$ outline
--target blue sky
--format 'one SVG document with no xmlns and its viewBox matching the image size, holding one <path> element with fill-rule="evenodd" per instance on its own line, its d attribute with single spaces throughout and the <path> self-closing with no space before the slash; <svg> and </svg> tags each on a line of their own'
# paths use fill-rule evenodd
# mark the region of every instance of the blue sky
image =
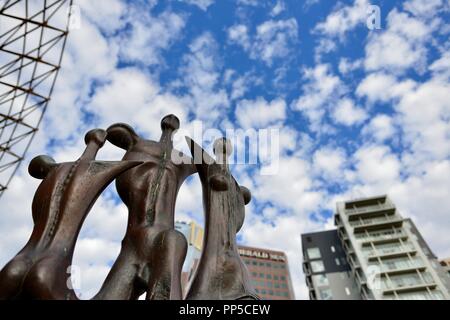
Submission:
<svg viewBox="0 0 450 320">
<path fill-rule="evenodd" d="M 450 198 L 450 50 L 450 2 L 446 0 L 369 1 L 281 0 L 181 0 L 163 1 L 79 0 L 81 25 L 70 32 L 62 70 L 50 105 L 28 157 L 45 152 L 59 161 L 76 160 L 83 148 L 82 136 L 92 127 L 106 127 L 115 122 L 128 122 L 144 136 L 154 139 L 160 137 L 159 122 L 165 114 L 174 113 L 180 118 L 184 129 L 191 133 L 194 121 L 201 121 L 205 128 L 277 129 L 280 136 L 280 168 L 274 175 L 260 175 L 260 165 L 234 165 L 233 171 L 238 181 L 252 190 L 253 200 L 247 208 L 247 220 L 238 238 L 245 244 L 287 251 L 297 299 L 308 298 L 301 271 L 300 234 L 332 227 L 332 216 L 336 201 L 388 193 L 405 216 L 412 217 L 438 256 L 450 256 L 448 233 Z M 81 269 L 83 296 L 88 297 L 97 290 L 118 252 L 126 221 L 126 208 L 115 198 L 113 186 L 98 201 L 82 230 L 74 261 Z M 22 167 L 2 201 L 6 213 L 0 219 L 0 265 L 4 264 L 25 242 L 31 229 L 30 201 L 37 184 L 26 173 L 26 165 Z M 177 204 L 177 219 L 202 221 L 201 192 L 198 180 L 194 176 L 183 186 Z M 381 30 L 370 30 L 367 25 L 369 5 L 378 5 L 381 13 Z M 107 144 L 98 158 L 119 159 L 123 152 Z"/>
</svg>

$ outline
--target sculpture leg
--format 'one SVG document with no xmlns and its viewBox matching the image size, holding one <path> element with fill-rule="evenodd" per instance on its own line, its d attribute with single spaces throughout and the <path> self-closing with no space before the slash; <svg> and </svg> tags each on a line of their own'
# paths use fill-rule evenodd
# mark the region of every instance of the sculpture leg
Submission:
<svg viewBox="0 0 450 320">
<path fill-rule="evenodd" d="M 187 242 L 183 234 L 175 230 L 169 230 L 160 233 L 155 240 L 155 246 L 152 255 L 154 262 L 146 298 L 148 300 L 182 300 L 181 277 L 182 268 L 187 250 Z"/>
<path fill-rule="evenodd" d="M 134 250 L 131 250 L 126 246 L 122 248 L 121 252 L 104 282 L 98 294 L 92 299 L 97 300 L 135 300 L 139 298 L 139 296 L 145 292 L 145 285 L 140 282 L 138 277 L 139 271 L 139 262 L 134 253 Z"/>
<path fill-rule="evenodd" d="M 32 264 L 31 260 L 21 256 L 17 256 L 12 260 L 1 270 L 0 275 L 0 300 L 6 300 L 19 298 L 22 291 L 22 287 L 23 283 Z"/>
</svg>

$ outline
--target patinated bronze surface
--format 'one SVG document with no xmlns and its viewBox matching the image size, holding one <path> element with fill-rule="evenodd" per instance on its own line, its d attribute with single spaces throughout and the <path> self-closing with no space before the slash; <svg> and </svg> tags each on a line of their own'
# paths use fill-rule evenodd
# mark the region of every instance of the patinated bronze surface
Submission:
<svg viewBox="0 0 450 320">
<path fill-rule="evenodd" d="M 115 145 L 126 150 L 123 160 L 130 161 L 143 161 L 143 164 L 130 170 L 123 174 L 117 179 L 116 184 L 119 195 L 130 211 L 127 229 L 120 254 L 111 271 L 104 286 L 104 293 L 98 298 L 111 299 L 123 298 L 129 299 L 138 297 L 142 292 L 147 292 L 146 299 L 181 299 L 181 269 L 186 255 L 187 245 L 185 237 L 179 232 L 174 229 L 175 202 L 178 191 L 185 179 L 196 171 L 191 159 L 187 158 L 180 164 L 175 164 L 171 158 L 173 150 L 172 135 L 175 130 L 179 128 L 179 121 L 174 115 L 168 115 L 161 122 L 162 134 L 159 142 L 141 139 L 130 126 L 123 124 L 116 124 L 108 128 L 108 140 Z M 125 287 L 129 289 L 126 297 L 120 296 Z"/>
<path fill-rule="evenodd" d="M 29 166 L 29 172 L 34 178 L 43 179 L 36 192 L 32 206 L 34 226 L 32 234 L 27 244 L 3 269 L 0 273 L 0 299 L 19 299 L 23 298 L 40 299 L 76 299 L 75 293 L 68 285 L 69 274 L 68 269 L 71 263 L 77 237 L 86 216 L 97 198 L 103 190 L 113 179 L 126 170 L 142 163 L 141 161 L 128 161 L 112 162 L 96 161 L 95 156 L 105 142 L 107 133 L 103 130 L 92 130 L 86 135 L 85 139 L 87 146 L 82 156 L 75 162 L 56 164 L 53 159 L 47 156 L 39 156 L 33 159 Z"/>
<path fill-rule="evenodd" d="M 195 277 L 186 299 L 256 299 L 246 268 L 237 252 L 236 235 L 244 222 L 244 207 L 250 200 L 250 190 L 239 186 L 231 174 L 226 160 L 232 149 L 220 139 L 215 146 L 216 161 L 199 146 L 188 138 L 192 153 L 199 152 L 203 157 L 194 166 L 194 161 L 173 148 L 172 135 L 179 127 L 179 119 L 173 115 L 167 115 L 161 122 L 162 135 L 158 141 L 143 139 L 127 124 L 114 124 L 106 130 L 96 129 L 87 133 L 85 139 L 87 146 L 82 156 L 74 162 L 56 164 L 50 157 L 40 156 L 33 159 L 29 166 L 29 172 L 34 177 L 43 180 L 36 191 L 32 207 L 34 226 L 32 234 L 27 244 L 0 272 L 0 299 L 78 299 L 70 283 L 70 268 L 77 238 L 85 218 L 101 192 L 115 179 L 119 196 L 128 208 L 128 222 L 120 253 L 95 299 L 136 299 L 146 292 L 146 299 L 182 299 L 181 286 L 181 272 L 187 249 L 187 242 L 183 235 L 174 229 L 175 204 L 178 191 L 187 177 L 198 171 L 202 184 L 206 225 L 203 254 Z M 107 140 L 126 151 L 121 161 L 95 161 L 96 154 Z"/>
<path fill-rule="evenodd" d="M 229 171 L 227 160 L 231 153 L 231 146 L 227 140 L 223 139 L 217 140 L 214 145 L 215 161 L 203 149 L 190 138 L 186 138 L 193 156 L 197 161 L 199 153 L 203 155 L 201 163 L 197 164 L 198 172 L 202 183 L 205 220 L 205 232 L 203 252 L 193 282 L 189 289 L 186 299 L 213 299 L 218 300 L 229 299 L 258 299 L 256 294 L 251 284 L 247 269 L 239 255 L 236 240 L 236 234 L 243 225 L 245 214 L 245 205 L 249 203 L 251 199 L 250 191 L 246 188 L 239 185 Z"/>
</svg>

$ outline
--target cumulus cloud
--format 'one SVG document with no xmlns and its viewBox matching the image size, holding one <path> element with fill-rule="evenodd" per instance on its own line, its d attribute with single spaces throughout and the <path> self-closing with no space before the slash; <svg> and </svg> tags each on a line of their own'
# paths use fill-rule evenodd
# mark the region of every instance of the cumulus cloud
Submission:
<svg viewBox="0 0 450 320">
<path fill-rule="evenodd" d="M 237 120 L 242 127 L 246 129 L 249 128 L 256 128 L 254 129 L 264 128 L 271 125 L 283 122 L 286 116 L 286 104 L 284 100 L 278 99 L 269 102 L 259 96 L 256 100 L 242 100 L 237 103 L 236 114 Z"/>
<path fill-rule="evenodd" d="M 326 17 L 325 21 L 321 22 L 314 27 L 314 32 L 332 37 L 338 37 L 343 38 L 346 34 L 348 32 L 352 30 L 359 25 L 365 26 L 365 24 L 367 17 L 367 12 L 370 5 L 369 1 L 365 0 L 354 0 L 353 4 L 344 6 L 342 3 L 338 4 L 334 10 Z"/>
<path fill-rule="evenodd" d="M 330 65 L 324 64 L 319 64 L 312 68 L 305 68 L 303 72 L 303 77 L 305 81 L 303 88 L 303 94 L 294 102 L 293 107 L 294 109 L 302 112 L 310 122 L 312 131 L 319 131 L 322 120 L 331 104 L 339 100 L 341 96 L 345 93 L 345 87 L 339 77 L 332 73 L 330 69 Z"/>
<path fill-rule="evenodd" d="M 367 70 L 389 70 L 401 73 L 406 69 L 412 67 L 419 72 L 424 70 L 426 62 L 428 49 L 426 45 L 430 38 L 430 34 L 436 29 L 439 24 L 439 20 L 433 20 L 427 23 L 406 13 L 394 9 L 388 14 L 387 21 L 387 29 L 379 33 L 374 33 L 370 35 L 368 43 L 366 47 L 366 55 L 364 65 Z"/>
<path fill-rule="evenodd" d="M 355 106 L 354 101 L 348 98 L 344 98 L 338 102 L 336 107 L 333 112 L 333 116 L 335 123 L 342 124 L 347 126 L 351 126 L 363 122 L 368 116 L 366 111 L 360 107 Z"/>
<path fill-rule="evenodd" d="M 201 10 L 206 11 L 210 5 L 212 5 L 214 2 L 214 0 L 178 0 L 184 2 L 185 2 L 189 4 L 194 5 L 201 9 Z"/>
<path fill-rule="evenodd" d="M 271 66 L 274 60 L 287 57 L 290 53 L 297 42 L 298 34 L 298 26 L 295 18 L 291 18 L 286 20 L 268 20 L 257 26 L 255 34 L 250 34 L 249 28 L 245 25 L 242 24 L 234 25 L 228 29 L 228 38 L 231 43 L 235 43 L 239 45 L 249 54 L 250 58 L 262 60 L 264 62 L 269 66 Z"/>
</svg>

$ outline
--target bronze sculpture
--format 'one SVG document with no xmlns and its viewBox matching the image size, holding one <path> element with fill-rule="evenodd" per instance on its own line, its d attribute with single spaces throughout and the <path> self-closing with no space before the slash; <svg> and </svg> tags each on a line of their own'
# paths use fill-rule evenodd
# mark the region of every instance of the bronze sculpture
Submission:
<svg viewBox="0 0 450 320">
<path fill-rule="evenodd" d="M 239 186 L 229 171 L 226 159 L 231 151 L 221 140 L 215 145 L 216 161 L 201 148 L 188 138 L 192 153 L 201 152 L 202 160 L 196 162 L 173 148 L 172 135 L 179 127 L 179 119 L 173 115 L 167 115 L 161 122 L 162 135 L 159 141 L 144 140 L 128 125 L 119 123 L 111 126 L 105 131 L 100 129 L 91 130 L 85 137 L 87 147 L 78 161 L 57 164 L 50 157 L 40 156 L 33 159 L 28 167 L 30 175 L 43 180 L 36 191 L 32 207 L 34 226 L 32 234 L 27 244 L 0 272 L 0 299 L 78 299 L 70 284 L 69 272 L 76 241 L 85 218 L 101 192 L 115 179 L 119 196 L 128 208 L 128 222 L 120 253 L 98 293 L 93 299 L 136 299 L 146 292 L 146 299 L 182 299 L 181 288 L 181 271 L 187 248 L 186 238 L 174 228 L 175 203 L 178 191 L 187 177 L 198 171 L 202 184 L 206 223 L 204 252 L 194 280 L 186 299 L 257 299 L 248 277 L 247 271 L 239 256 L 236 246 L 236 235 L 244 221 L 244 207 L 250 200 L 250 190 Z M 95 161 L 96 154 L 107 140 L 126 151 L 121 161 Z"/>
<path fill-rule="evenodd" d="M 243 225 L 245 213 L 244 206 L 250 202 L 251 196 L 248 189 L 239 185 L 229 171 L 227 160 L 231 153 L 231 146 L 226 139 L 218 139 L 214 145 L 214 152 L 216 156 L 216 161 L 209 156 L 197 143 L 186 137 L 193 156 L 202 154 L 203 161 L 197 166 L 203 189 L 203 201 L 205 217 L 205 229 L 204 246 L 196 274 L 188 292 L 186 299 L 213 299 L 217 300 L 246 299 L 259 299 L 250 283 L 248 272 L 237 250 L 236 234 Z"/>
</svg>

